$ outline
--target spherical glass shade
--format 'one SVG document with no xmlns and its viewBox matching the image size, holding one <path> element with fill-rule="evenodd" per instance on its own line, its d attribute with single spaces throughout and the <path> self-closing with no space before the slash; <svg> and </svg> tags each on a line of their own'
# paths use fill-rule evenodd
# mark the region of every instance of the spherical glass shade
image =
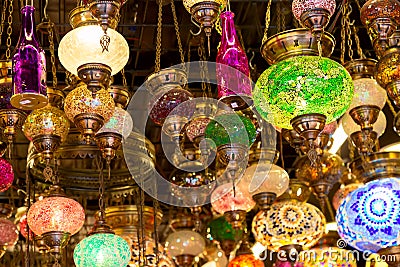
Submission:
<svg viewBox="0 0 400 267">
<path fill-rule="evenodd" d="M 293 14 L 297 20 L 300 20 L 301 15 L 305 12 L 316 9 L 324 9 L 328 11 L 331 17 L 335 13 L 336 4 L 335 0 L 294 0 L 292 3 L 292 10 Z"/>
<path fill-rule="evenodd" d="M 349 136 L 353 133 L 361 130 L 361 127 L 357 124 L 354 121 L 350 115 L 346 113 L 342 118 L 341 121 L 343 128 L 343 129 L 348 136 Z M 383 134 L 386 128 L 387 123 L 385 114 L 381 111 L 380 112 L 377 120 L 373 125 L 373 131 L 374 131 L 380 136 Z"/>
<path fill-rule="evenodd" d="M 340 179 L 346 170 L 344 163 L 340 156 L 328 152 L 324 152 L 320 159 L 321 172 L 316 168 L 311 168 L 311 162 L 307 155 L 302 156 L 297 162 L 295 175 L 298 180 L 306 182 L 312 186 L 320 181 L 323 181 L 333 185 Z"/>
<path fill-rule="evenodd" d="M 97 233 L 99 234 L 94 234 L 87 237 L 77 244 L 74 250 L 73 256 L 74 262 L 77 267 L 126 267 L 128 264 L 131 257 L 130 249 L 128 243 L 124 239 L 117 235 L 106 233 Z"/>
<path fill-rule="evenodd" d="M 347 196 L 348 194 L 363 185 L 364 184 L 358 183 L 352 183 L 338 189 L 334 195 L 332 200 L 332 204 L 335 210 L 337 210 L 342 202 Z"/>
<path fill-rule="evenodd" d="M 327 247 L 325 248 L 314 248 L 305 252 L 301 252 L 299 256 L 300 260 L 303 264 L 304 267 L 316 267 L 314 266 L 323 267 L 357 267 L 357 260 L 356 262 L 357 257 L 353 254 L 354 251 L 347 250 L 335 247 Z"/>
<path fill-rule="evenodd" d="M 274 193 L 278 196 L 282 195 L 288 187 L 289 183 L 289 176 L 286 171 L 282 168 L 274 164 L 260 161 L 258 164 L 254 164 L 246 169 L 239 184 L 249 191 L 252 196 L 257 195 L 256 194 L 265 192 Z"/>
<path fill-rule="evenodd" d="M 28 229 L 27 216 L 25 213 L 20 219 L 18 223 L 17 227 L 21 235 L 25 238 L 27 238 L 28 233 Z M 30 238 L 33 238 L 33 234 L 31 230 L 29 228 Z"/>
<path fill-rule="evenodd" d="M 400 24 L 400 5 L 399 1 L 395 0 L 368 0 L 362 7 L 360 11 L 361 16 L 361 20 L 364 25 L 368 27 L 373 21 L 379 18 L 389 18 L 394 20 L 398 24 Z"/>
<path fill-rule="evenodd" d="M 188 137 L 191 142 L 194 142 L 196 138 L 203 137 L 204 137 L 205 131 L 205 130 L 207 126 L 211 120 L 210 118 L 202 117 L 198 117 L 189 121 L 189 123 L 187 124 L 185 129 L 187 137 Z"/>
<path fill-rule="evenodd" d="M 81 205 L 75 200 L 65 197 L 47 197 L 34 203 L 28 211 L 27 218 L 28 224 L 31 230 L 37 235 L 41 235 L 48 232 L 55 231 L 67 232 L 73 235 L 81 229 L 85 220 L 85 212 Z"/>
<path fill-rule="evenodd" d="M 191 8 L 195 5 L 204 2 L 204 0 L 184 0 L 183 3 L 186 9 L 190 14 L 191 12 Z M 223 10 L 225 8 L 227 1 L 228 0 L 210 0 L 206 2 L 211 2 L 215 3 L 219 5 L 221 10 Z"/>
<path fill-rule="evenodd" d="M 196 256 L 203 252 L 205 248 L 205 241 L 203 237 L 198 233 L 193 231 L 187 230 L 180 230 L 170 234 L 167 238 L 165 244 L 165 248 L 169 256 L 174 257 L 181 255 L 189 255 Z"/>
<path fill-rule="evenodd" d="M 264 267 L 264 265 L 263 261 L 260 260 L 255 258 L 256 257 L 252 254 L 245 254 L 237 256 L 229 262 L 228 267 Z"/>
<path fill-rule="evenodd" d="M 228 144 L 240 144 L 248 146 L 251 146 L 254 142 L 256 138 L 256 129 L 252 121 L 248 118 L 242 115 L 239 115 L 235 113 L 227 113 L 220 115 L 216 116 L 207 126 L 205 130 L 205 138 L 209 138 L 214 142 L 217 147 Z"/>
<path fill-rule="evenodd" d="M 114 75 L 120 71 L 127 64 L 129 57 L 129 47 L 127 42 L 121 34 L 110 28 L 107 29 L 107 34 L 110 38 L 108 50 L 104 50 L 100 44 L 100 40 L 104 35 L 103 29 L 98 25 L 89 25 L 76 28 L 70 31 L 61 39 L 58 50 L 58 56 L 61 63 L 68 71 L 75 75 L 78 75 L 77 70 L 81 65 L 92 63 L 100 63 L 109 66 L 111 69 L 111 75 Z"/>
<path fill-rule="evenodd" d="M 85 113 L 92 113 L 100 115 L 104 120 L 106 122 L 111 118 L 114 112 L 115 104 L 112 97 L 107 90 L 103 89 L 97 91 L 94 98 L 92 92 L 88 90 L 85 84 L 82 83 L 73 90 L 66 96 L 64 106 L 64 110 L 66 115 L 70 121 L 74 121 L 74 117 L 80 114 Z"/>
<path fill-rule="evenodd" d="M 167 91 L 163 91 L 160 93 L 154 96 L 150 103 L 149 108 L 150 112 L 149 116 L 154 123 L 158 125 L 163 125 L 164 121 L 172 111 L 177 115 L 182 115 L 188 117 L 192 115 L 194 111 L 195 107 L 195 102 L 191 101 L 183 105 L 183 103 L 194 98 L 190 92 L 179 87 L 176 87 Z"/>
<path fill-rule="evenodd" d="M 396 52 L 392 52 L 394 53 L 389 53 L 380 58 L 377 65 L 376 66 L 376 73 L 375 78 L 379 85 L 386 89 L 387 86 L 392 82 L 400 80 L 400 54 Z"/>
<path fill-rule="evenodd" d="M 0 192 L 4 192 L 9 189 L 12 185 L 14 178 L 14 174 L 12 165 L 6 160 L 4 158 L 0 158 Z"/>
<path fill-rule="evenodd" d="M 375 79 L 367 78 L 362 78 L 353 81 L 354 85 L 354 95 L 351 103 L 349 109 L 350 110 L 355 107 L 363 105 L 376 105 L 382 109 L 386 103 L 387 95 L 386 91 L 380 86 L 378 84 Z"/>
<path fill-rule="evenodd" d="M 242 210 L 247 212 L 251 210 L 256 204 L 253 200 L 249 192 L 243 188 L 239 186 L 235 186 L 235 192 L 234 192 L 232 183 L 227 183 L 221 185 L 215 189 L 211 195 L 211 203 L 214 210 L 219 213 L 222 214 L 229 211 Z"/>
<path fill-rule="evenodd" d="M 15 224 L 10 221 L 9 220 L 4 218 L 0 218 L 0 246 L 11 246 L 15 245 L 18 240 L 18 231 Z"/>
<path fill-rule="evenodd" d="M 293 244 L 302 246 L 305 250 L 310 248 L 315 245 L 325 232 L 325 226 L 326 222 L 324 216 L 320 210 L 311 204 L 300 202 L 296 200 L 285 200 L 272 204 L 270 210 L 266 213 L 259 211 L 253 219 L 252 226 L 252 231 L 256 241 L 262 244 L 272 251 L 278 251 L 281 246 Z"/>
<path fill-rule="evenodd" d="M 133 128 L 133 122 L 132 118 L 129 113 L 117 105 L 114 110 L 114 112 L 112 116 L 107 123 L 105 123 L 103 127 L 97 132 L 97 134 L 101 133 L 108 132 L 119 134 L 126 138 L 129 136 Z"/>
<path fill-rule="evenodd" d="M 350 75 L 345 68 L 338 63 L 328 58 L 315 56 L 298 56 L 283 60 L 271 66 L 260 75 L 253 92 L 254 105 L 264 119 L 276 126 L 283 128 L 292 129 L 290 120 L 297 116 L 312 113 L 318 113 L 327 116 L 326 124 L 337 119 L 347 110 L 353 96 L 353 82 Z"/>
<path fill-rule="evenodd" d="M 346 241 L 348 245 L 361 251 L 367 251 L 376 252 L 380 249 L 399 245 L 399 241 L 398 234 L 400 230 L 400 182 L 398 178 L 386 178 L 372 181 L 360 187 L 349 194 L 340 205 L 336 215 L 336 220 L 338 224 L 338 232 L 342 239 Z"/>
<path fill-rule="evenodd" d="M 238 239 L 242 234 L 242 230 L 240 230 L 234 229 L 230 223 L 226 221 L 225 216 L 221 216 L 211 221 L 208 225 L 207 231 L 209 235 L 208 237 L 212 240 L 222 241 L 227 240 L 238 240 Z"/>
<path fill-rule="evenodd" d="M 27 117 L 24 123 L 22 128 L 25 135 L 27 139 L 31 141 L 36 137 L 40 135 L 55 135 L 60 137 L 61 141 L 65 141 L 69 131 L 70 125 L 69 121 L 64 112 L 57 108 L 50 105 L 46 105 L 48 106 L 32 111 Z"/>
</svg>

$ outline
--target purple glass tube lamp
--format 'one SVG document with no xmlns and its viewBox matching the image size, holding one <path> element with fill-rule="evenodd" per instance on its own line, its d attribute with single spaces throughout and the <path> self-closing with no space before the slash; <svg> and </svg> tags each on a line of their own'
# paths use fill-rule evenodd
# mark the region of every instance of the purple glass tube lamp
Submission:
<svg viewBox="0 0 400 267">
<path fill-rule="evenodd" d="M 217 65 L 216 70 L 217 70 L 218 92 L 218 99 L 225 103 L 235 110 L 241 110 L 246 108 L 250 105 L 252 100 L 251 96 L 252 86 L 251 80 L 249 77 L 250 71 L 247 56 L 239 41 L 234 24 L 234 13 L 230 11 L 225 11 L 220 14 L 222 28 L 221 41 L 216 60 Z"/>
<path fill-rule="evenodd" d="M 21 9 L 22 17 L 22 24 L 19 38 L 12 61 L 13 78 L 12 83 L 13 95 L 11 99 L 11 104 L 16 108 L 24 110 L 33 110 L 46 106 L 48 101 L 46 94 L 46 62 L 44 50 L 39 45 L 35 32 L 36 28 L 35 25 L 34 16 L 35 8 L 31 5 L 26 5 Z"/>
</svg>

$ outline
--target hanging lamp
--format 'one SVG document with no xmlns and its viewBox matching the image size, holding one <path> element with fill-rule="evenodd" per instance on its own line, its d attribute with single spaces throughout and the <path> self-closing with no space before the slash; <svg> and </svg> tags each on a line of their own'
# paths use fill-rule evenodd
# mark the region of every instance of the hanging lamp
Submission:
<svg viewBox="0 0 400 267">
<path fill-rule="evenodd" d="M 88 89 L 94 94 L 100 90 L 108 88 L 110 77 L 119 72 L 126 64 L 129 58 L 129 48 L 127 42 L 123 36 L 115 30 L 116 24 L 107 23 L 107 40 L 103 39 L 104 35 L 103 29 L 98 25 L 98 21 L 92 17 L 92 14 L 86 6 L 78 6 L 70 12 L 69 17 L 73 30 L 69 31 L 61 40 L 59 45 L 58 52 L 59 59 L 64 68 L 73 74 L 78 76 L 83 82 L 87 84 Z M 79 56 L 75 56 L 77 51 L 79 51 Z"/>
</svg>

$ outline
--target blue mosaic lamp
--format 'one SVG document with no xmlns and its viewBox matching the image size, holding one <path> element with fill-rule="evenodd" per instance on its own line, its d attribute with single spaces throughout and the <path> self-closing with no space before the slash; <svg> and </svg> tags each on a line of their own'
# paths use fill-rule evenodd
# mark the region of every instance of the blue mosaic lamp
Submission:
<svg viewBox="0 0 400 267">
<path fill-rule="evenodd" d="M 378 180 L 374 180 L 355 190 L 348 195 L 339 207 L 336 217 L 339 235 L 351 246 L 359 250 L 364 251 L 377 252 L 384 248 L 400 245 L 399 233 L 400 231 L 400 180 L 396 178 L 385 178 Z"/>
</svg>

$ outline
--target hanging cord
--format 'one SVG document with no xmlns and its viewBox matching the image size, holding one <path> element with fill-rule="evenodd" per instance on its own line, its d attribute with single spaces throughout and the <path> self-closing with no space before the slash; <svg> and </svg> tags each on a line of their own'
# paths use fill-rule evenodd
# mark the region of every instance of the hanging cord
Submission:
<svg viewBox="0 0 400 267">
<path fill-rule="evenodd" d="M 6 16 L 6 12 L 7 8 L 8 0 L 4 0 L 2 12 L 1 16 L 0 29 L 0 47 L 2 43 L 2 38 L 1 38 L 3 34 L 4 30 Z"/>
<path fill-rule="evenodd" d="M 25 261 L 25 267 L 30 267 L 30 228 L 28 224 L 26 225 L 27 233 L 26 242 Z M 26 181 L 27 203 L 27 210 L 29 211 L 31 204 L 31 186 L 29 176 L 29 167 L 27 163 L 26 170 L 26 174 L 25 172 L 26 177 Z"/>
<path fill-rule="evenodd" d="M 341 25 L 342 23 L 341 32 L 341 46 L 340 61 L 342 65 L 344 64 L 345 60 L 345 54 L 346 46 L 345 48 L 346 42 L 346 15 L 347 11 L 348 1 L 346 1 L 342 6 L 342 12 Z"/>
<path fill-rule="evenodd" d="M 125 88 L 129 87 L 127 86 L 127 82 L 124 68 L 122 68 L 121 71 L 123 86 Z"/>
<path fill-rule="evenodd" d="M 105 213 L 104 194 L 104 180 L 103 165 L 103 161 L 101 157 L 99 159 L 98 157 L 99 170 L 100 168 L 99 175 L 99 199 L 98 203 L 99 209 L 99 220 L 104 221 L 105 219 Z"/>
<path fill-rule="evenodd" d="M 351 62 L 353 59 L 353 51 L 352 47 L 353 45 L 351 35 L 352 35 L 352 31 L 351 29 L 354 24 L 354 20 L 352 23 L 350 20 L 350 16 L 352 12 L 352 7 L 348 1 L 347 5 L 348 5 L 347 9 L 347 13 L 342 15 L 345 15 L 346 19 L 345 18 L 346 22 L 345 26 L 346 28 L 346 36 L 348 36 L 347 45 L 348 51 L 348 55 Z"/>
<path fill-rule="evenodd" d="M 144 266 L 148 266 L 147 262 L 146 251 L 146 242 L 144 230 L 145 226 L 144 224 L 143 213 L 145 204 L 145 200 L 144 191 L 141 186 L 140 191 L 140 209 L 139 218 L 140 224 L 141 238 L 142 239 L 138 241 L 140 242 L 141 240 L 142 244 L 142 248 L 143 262 Z"/>
<path fill-rule="evenodd" d="M 179 26 L 177 18 L 176 11 L 175 7 L 174 0 L 171 0 L 171 8 L 173 16 L 174 26 L 175 29 L 178 46 L 178 49 L 180 54 L 180 58 L 182 66 L 182 70 L 185 71 L 186 71 L 184 55 L 180 34 Z"/>
<path fill-rule="evenodd" d="M 270 24 L 270 11 L 272 0 L 268 0 L 266 13 L 265 18 L 265 26 L 264 33 L 262 41 L 262 43 L 266 42 L 266 41 L 268 38 L 268 32 Z"/>
<path fill-rule="evenodd" d="M 7 36 L 6 45 L 7 49 L 6 50 L 6 60 L 9 60 L 11 56 L 11 41 L 12 27 L 13 17 L 12 19 L 13 9 L 13 0 L 10 0 L 8 10 L 9 11 L 8 20 Z"/>
<path fill-rule="evenodd" d="M 54 41 L 54 31 L 53 27 L 54 25 L 49 18 L 48 23 L 48 35 L 49 45 L 51 57 L 52 77 L 52 84 L 53 88 L 57 88 L 58 80 L 57 81 L 56 68 L 55 52 Z M 47 7 L 47 0 L 46 3 L 45 7 Z M 45 13 L 46 15 L 46 10 Z"/>
<path fill-rule="evenodd" d="M 160 252 L 158 248 L 159 244 L 158 237 L 158 225 L 157 214 L 159 209 L 160 211 L 159 203 L 157 199 L 157 190 L 156 188 L 155 197 L 154 199 L 153 197 L 153 215 L 154 227 L 153 232 L 155 244 L 155 248 L 154 251 L 156 258 L 156 262 L 155 266 L 158 266 L 159 264 L 160 259 L 159 252 Z"/>
<path fill-rule="evenodd" d="M 141 219 L 140 215 L 141 211 L 140 205 L 141 201 L 140 196 L 140 187 L 136 187 L 134 191 L 135 202 L 138 216 L 138 223 L 139 227 L 137 227 L 136 232 L 137 243 L 139 255 L 138 253 L 138 259 L 139 265 L 143 265 L 141 264 L 145 261 L 143 260 L 142 259 L 142 255 L 144 258 L 144 255 L 142 253 L 142 247 L 140 233 Z"/>
<path fill-rule="evenodd" d="M 158 17 L 157 28 L 156 46 L 156 50 L 155 69 L 155 73 L 157 73 L 160 71 L 161 67 L 160 68 L 161 50 L 161 45 L 162 27 L 162 1 L 159 1 Z"/>
<path fill-rule="evenodd" d="M 204 38 L 201 38 L 200 46 L 198 48 L 198 53 L 200 60 L 200 68 L 201 86 L 204 98 L 205 97 L 212 97 L 212 92 L 209 77 L 209 72 L 207 62 L 206 64 L 207 59 L 205 51 L 204 42 Z"/>
</svg>

